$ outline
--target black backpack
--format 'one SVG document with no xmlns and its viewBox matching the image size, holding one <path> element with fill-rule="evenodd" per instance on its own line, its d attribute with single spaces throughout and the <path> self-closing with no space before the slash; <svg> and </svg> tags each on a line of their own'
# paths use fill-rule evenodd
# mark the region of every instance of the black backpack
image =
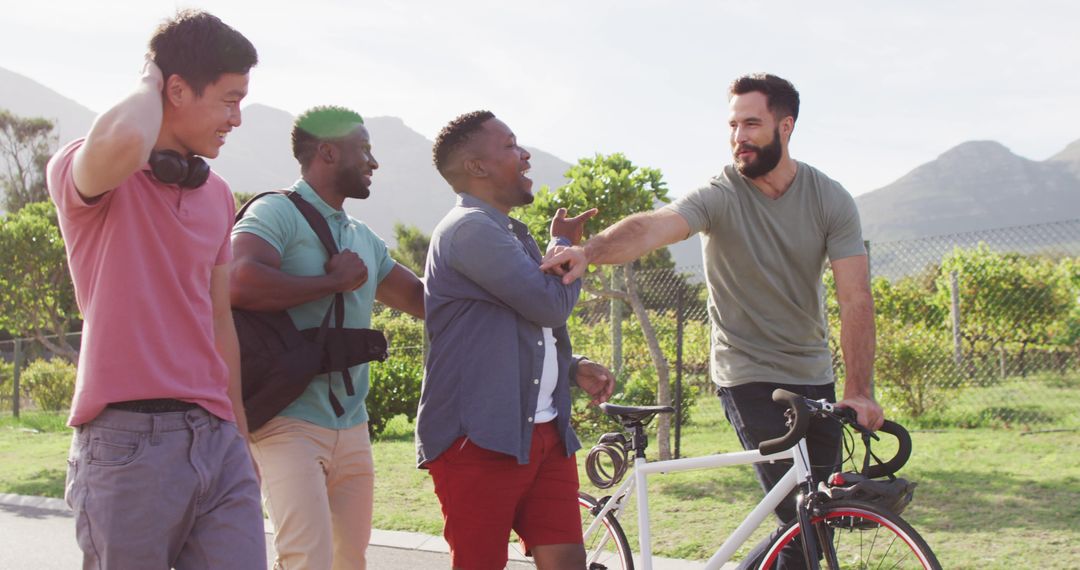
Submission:
<svg viewBox="0 0 1080 570">
<path fill-rule="evenodd" d="M 342 293 L 336 293 L 319 328 L 298 330 L 286 311 L 254 311 L 232 309 L 240 347 L 243 402 L 250 432 L 258 429 L 301 395 L 315 375 L 339 371 L 343 376 L 347 394 L 352 397 L 355 391 L 348 368 L 373 360 L 382 361 L 387 358 L 387 342 L 383 334 L 377 330 L 344 328 L 344 298 Z M 272 194 L 285 194 L 298 209 L 323 243 L 329 257 L 338 254 L 338 249 L 325 219 L 314 207 L 294 191 L 270 191 L 253 196 L 237 212 L 234 223 L 240 221 L 250 205 L 259 198 Z M 345 411 L 328 381 L 328 394 L 332 408 L 340 418 Z M 329 327 L 331 312 L 334 312 L 335 327 Z"/>
</svg>

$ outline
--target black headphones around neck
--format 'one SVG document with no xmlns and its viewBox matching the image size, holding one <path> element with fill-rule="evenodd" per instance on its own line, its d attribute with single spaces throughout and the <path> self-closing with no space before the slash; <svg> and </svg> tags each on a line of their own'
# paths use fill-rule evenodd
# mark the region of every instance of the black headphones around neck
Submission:
<svg viewBox="0 0 1080 570">
<path fill-rule="evenodd" d="M 149 163 L 153 177 L 161 183 L 178 185 L 182 188 L 191 189 L 197 188 L 206 183 L 210 173 L 210 166 L 201 157 L 195 156 L 185 157 L 176 151 L 167 149 L 165 150 L 153 150 L 149 158 Z"/>
</svg>

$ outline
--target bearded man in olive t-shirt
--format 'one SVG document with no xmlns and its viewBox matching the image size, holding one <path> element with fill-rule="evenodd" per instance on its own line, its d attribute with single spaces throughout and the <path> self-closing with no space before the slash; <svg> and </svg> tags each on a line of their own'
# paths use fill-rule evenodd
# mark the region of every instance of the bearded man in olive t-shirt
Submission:
<svg viewBox="0 0 1080 570">
<path fill-rule="evenodd" d="M 579 247 L 561 248 L 547 258 L 541 269 L 564 273 L 564 283 L 579 278 L 590 264 L 623 264 L 655 249 L 701 233 L 709 297 L 708 307 L 712 331 L 711 373 L 728 418 L 746 449 L 756 449 L 760 442 L 784 434 L 784 407 L 770 400 L 774 388 L 783 388 L 811 398 L 835 400 L 834 378 L 827 338 L 822 277 L 827 262 L 833 270 L 840 308 L 842 348 L 846 373 L 842 406 L 854 408 L 861 424 L 875 430 L 883 423 L 882 411 L 871 395 L 871 379 L 875 345 L 873 306 L 868 280 L 868 263 L 855 202 L 843 187 L 813 167 L 791 159 L 787 149 L 799 110 L 799 95 L 791 83 L 774 75 L 756 74 L 737 78 L 730 87 L 730 137 L 734 161 L 707 185 L 654 212 L 636 214 L 618 222 Z M 841 441 L 838 423 L 814 420 L 806 438 L 816 477 L 824 478 L 838 460 Z M 789 469 L 786 464 L 755 464 L 760 483 L 768 492 Z M 775 511 L 782 524 L 795 519 L 794 502 L 786 499 Z M 785 548 L 780 566 L 803 567 L 801 552 Z M 764 549 L 755 549 L 742 563 L 751 564 Z"/>
</svg>

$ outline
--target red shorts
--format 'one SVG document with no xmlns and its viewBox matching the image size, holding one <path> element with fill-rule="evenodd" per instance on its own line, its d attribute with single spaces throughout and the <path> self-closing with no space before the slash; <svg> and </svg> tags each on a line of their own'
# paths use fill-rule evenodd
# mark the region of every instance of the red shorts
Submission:
<svg viewBox="0 0 1080 570">
<path fill-rule="evenodd" d="M 567 456 L 554 421 L 535 426 L 528 465 L 519 465 L 514 457 L 480 448 L 465 437 L 460 438 L 428 465 L 444 516 L 444 536 L 450 547 L 453 566 L 465 570 L 503 570 L 508 560 L 507 549 L 511 529 L 517 533 L 527 549 L 537 546 L 559 544 L 581 544 L 583 540 L 577 495 L 579 486 L 575 456 Z"/>
</svg>

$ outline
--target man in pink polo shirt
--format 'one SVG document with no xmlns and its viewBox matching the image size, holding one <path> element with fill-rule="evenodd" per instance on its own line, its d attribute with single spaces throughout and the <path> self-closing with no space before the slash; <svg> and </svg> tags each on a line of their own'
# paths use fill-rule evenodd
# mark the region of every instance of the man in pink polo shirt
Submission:
<svg viewBox="0 0 1080 570">
<path fill-rule="evenodd" d="M 248 70 L 258 61 L 255 49 L 245 37 L 207 12 L 185 11 L 162 23 L 153 36 L 143 73 L 132 93 L 96 119 L 87 136 L 64 146 L 48 164 L 48 188 L 57 208 L 84 325 L 76 388 L 69 422 L 74 428 L 65 498 L 76 513 L 78 542 L 84 553 L 84 568 L 164 569 L 213 568 L 266 568 L 266 555 L 258 484 L 249 453 L 239 385 L 239 350 L 229 302 L 230 231 L 235 206 L 228 185 L 198 157 L 216 158 L 229 132 L 241 123 L 239 104 L 248 91 Z"/>
</svg>

